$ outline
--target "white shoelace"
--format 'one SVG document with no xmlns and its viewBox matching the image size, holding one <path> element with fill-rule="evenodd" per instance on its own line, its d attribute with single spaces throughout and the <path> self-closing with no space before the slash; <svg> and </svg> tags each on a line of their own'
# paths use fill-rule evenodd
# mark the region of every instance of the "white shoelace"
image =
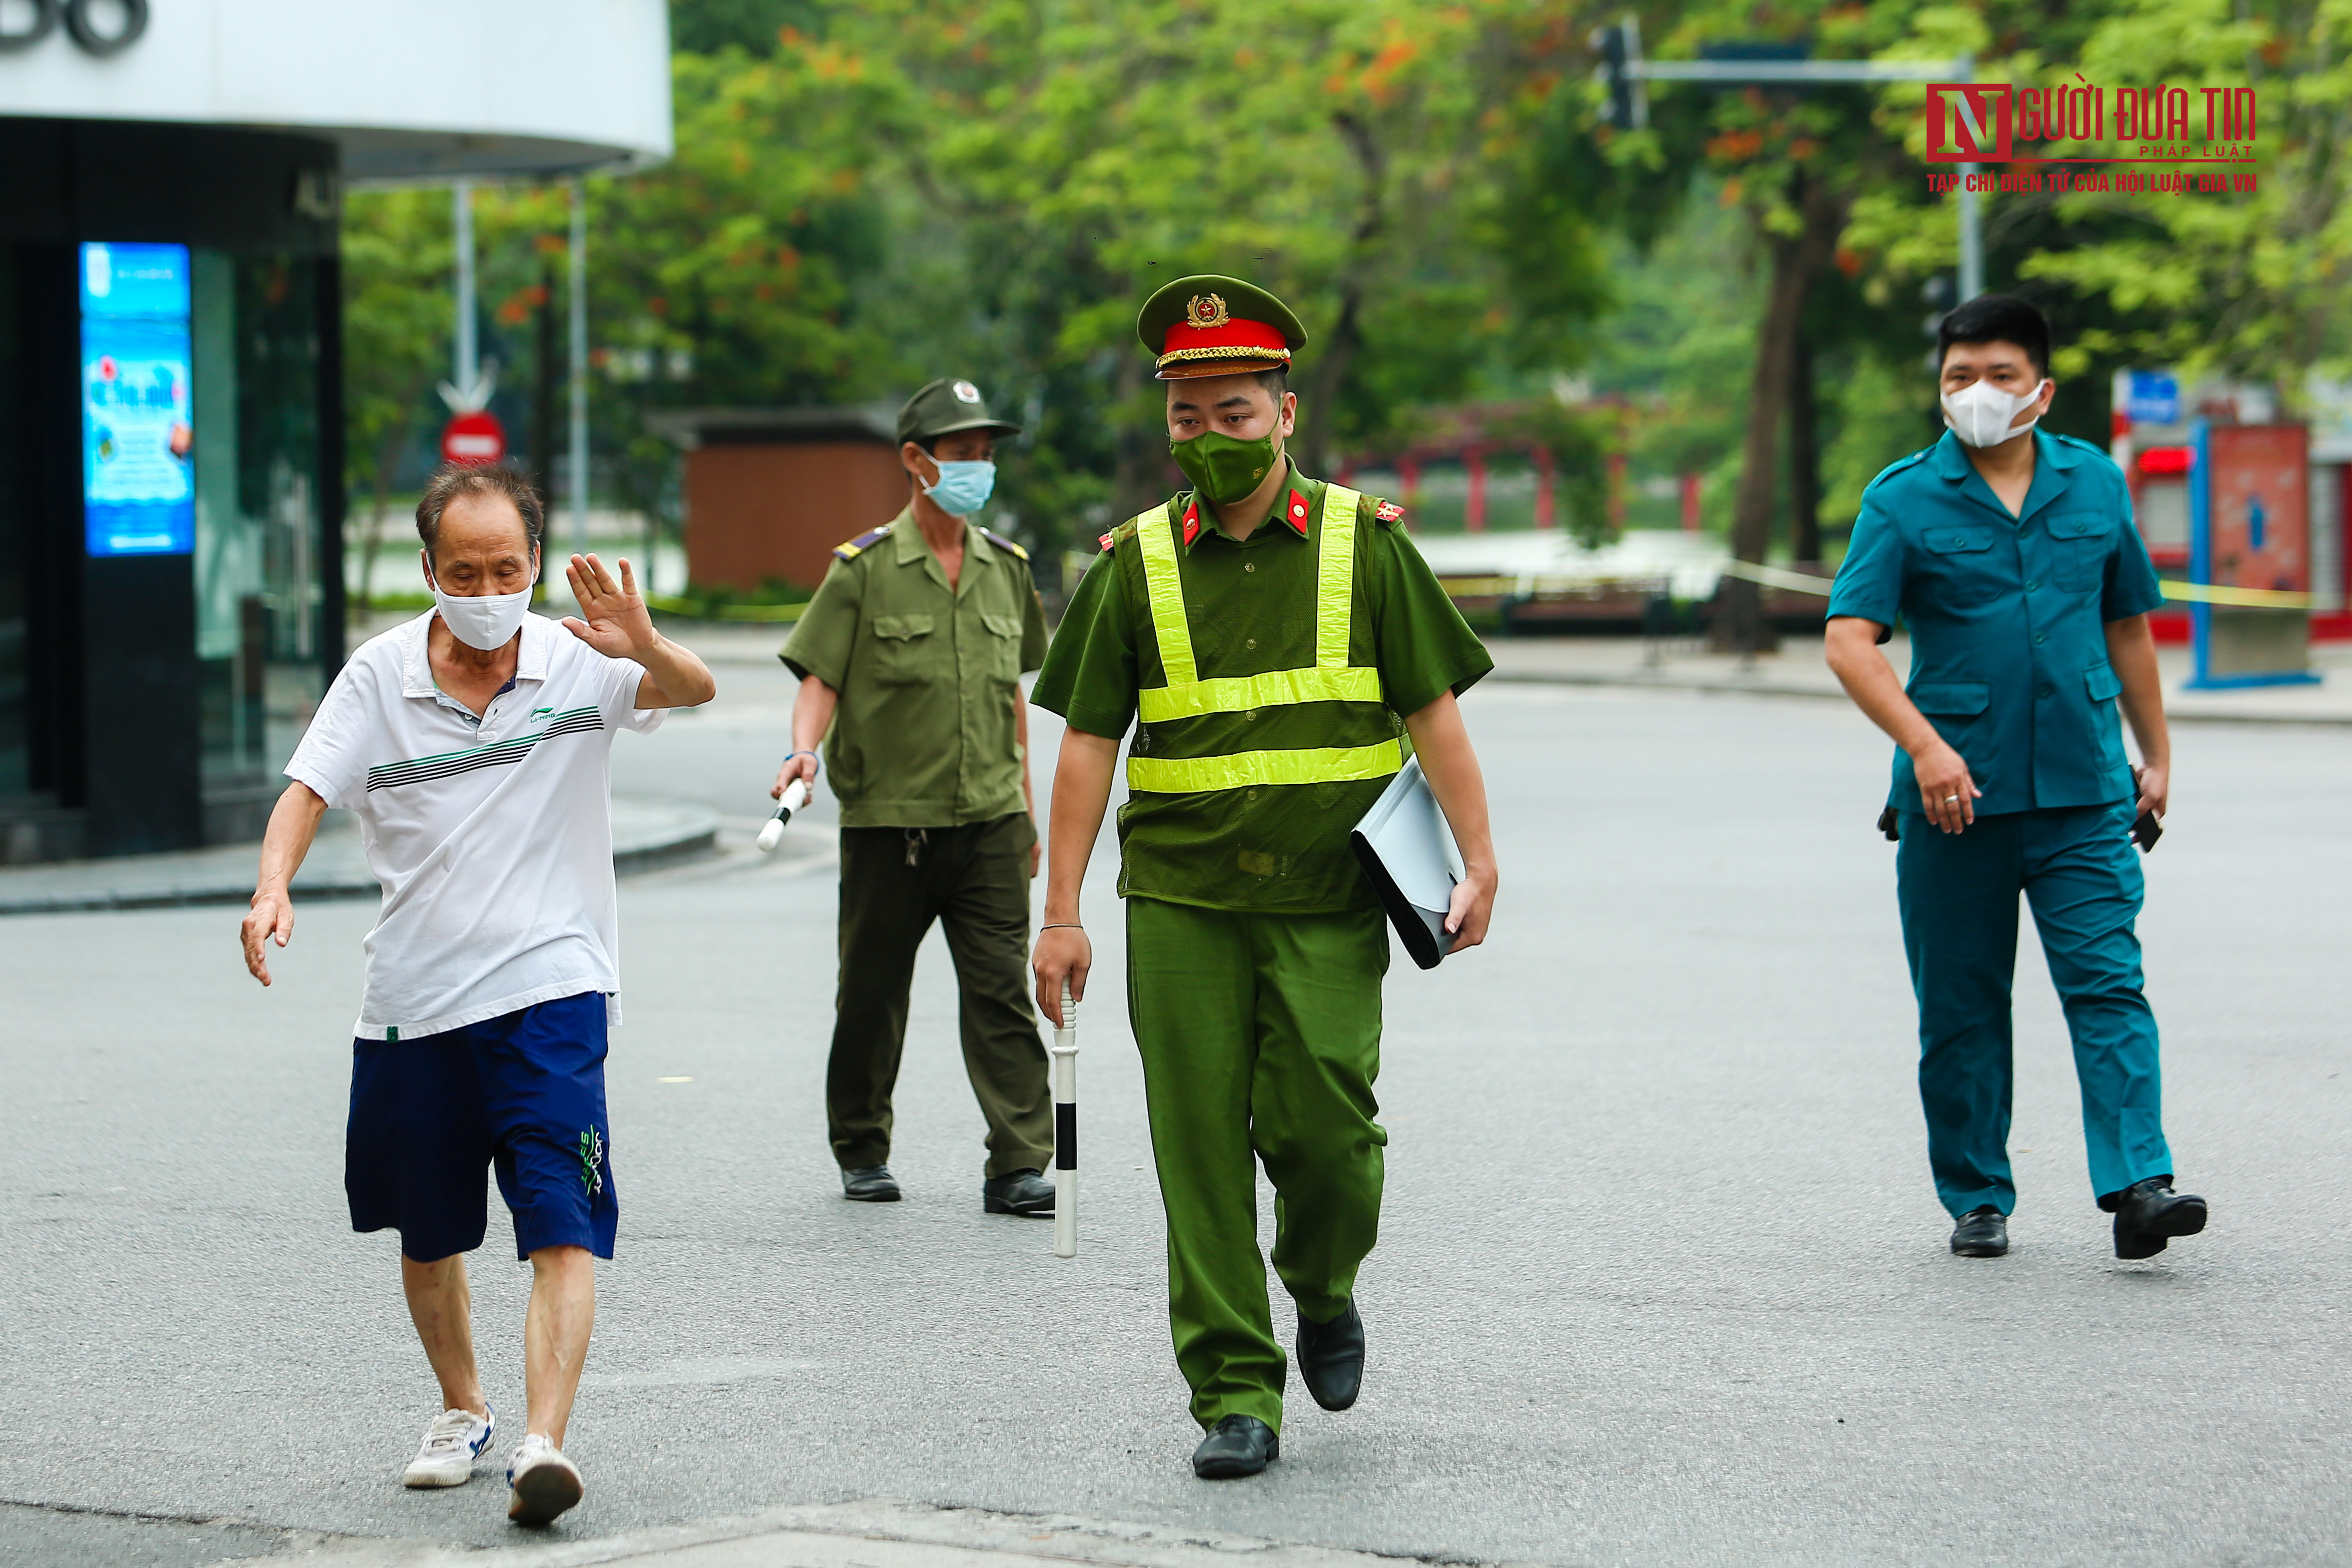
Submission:
<svg viewBox="0 0 2352 1568">
<path fill-rule="evenodd" d="M 420 1452 L 420 1457 L 437 1457 L 442 1453 L 467 1446 L 481 1419 L 469 1412 L 461 1410 L 447 1410 L 436 1417 L 428 1430 Z"/>
</svg>

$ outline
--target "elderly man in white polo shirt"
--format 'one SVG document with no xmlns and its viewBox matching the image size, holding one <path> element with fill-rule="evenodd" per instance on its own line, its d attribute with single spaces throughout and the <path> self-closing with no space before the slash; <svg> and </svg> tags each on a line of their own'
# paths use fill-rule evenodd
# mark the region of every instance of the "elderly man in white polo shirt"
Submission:
<svg viewBox="0 0 2352 1568">
<path fill-rule="evenodd" d="M 450 467 L 434 477 L 416 511 L 434 611 L 369 641 L 349 658 L 285 771 L 292 781 L 273 811 L 242 936 L 248 970 L 268 986 L 267 943 L 286 946 L 294 926 L 289 886 L 329 805 L 353 810 L 383 894 L 355 1037 L 345 1184 L 355 1230 L 399 1229 L 406 1301 L 439 1387 L 442 1407 L 403 1479 L 412 1488 L 463 1485 L 495 1423 L 476 1368 L 464 1253 L 482 1245 L 487 1229 L 486 1167 L 494 1167 L 533 1281 L 526 1323 L 526 1435 L 509 1459 L 510 1520 L 543 1525 L 580 1500 L 583 1480 L 561 1449 L 593 1320 L 593 1258 L 611 1258 L 617 1218 L 603 1080 L 608 1026 L 619 1022 L 617 937 L 609 807 L 609 744 L 618 729 L 652 730 L 665 708 L 708 703 L 716 686 L 704 664 L 655 632 L 625 559 L 616 584 L 594 557 L 572 556 L 567 574 L 583 615 L 558 623 L 527 612 L 544 533 L 543 506 L 526 480 L 501 467 Z"/>
</svg>

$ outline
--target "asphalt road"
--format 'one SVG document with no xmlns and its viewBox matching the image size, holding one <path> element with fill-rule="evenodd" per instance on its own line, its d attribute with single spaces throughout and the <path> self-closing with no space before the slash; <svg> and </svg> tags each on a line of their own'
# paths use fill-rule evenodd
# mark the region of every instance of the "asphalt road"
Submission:
<svg viewBox="0 0 2352 1568">
<path fill-rule="evenodd" d="M 953 993 L 937 937 L 923 958 L 899 1109 L 900 1206 L 844 1204 L 824 1146 L 819 1094 L 834 981 L 831 882 L 821 856 L 786 866 L 742 852 L 624 883 L 625 1009 L 612 1056 L 613 1153 L 625 1219 L 571 1443 L 591 1490 L 562 1531 L 574 1540 L 784 1504 L 875 1497 L 1048 1511 L 1400 1553 L 1559 1563 L 2285 1563 L 2347 1561 L 2346 948 L 2352 735 L 2200 727 L 2179 737 L 2176 805 L 2144 923 L 2182 1182 L 2213 1201 L 2213 1228 L 2149 1263 L 2119 1264 L 2090 1200 L 2063 1026 L 2030 936 L 2020 959 L 2019 1211 L 2007 1260 L 1956 1260 L 1925 1171 L 1888 845 L 1873 834 L 1886 748 L 1854 716 L 1829 703 L 1516 688 L 1476 692 L 1467 706 L 1490 775 L 1506 876 L 1494 941 L 1430 974 L 1392 972 L 1382 1118 L 1391 1130 L 1385 1236 L 1360 1287 L 1371 1347 L 1364 1400 L 1337 1417 L 1296 1396 L 1280 1464 L 1256 1481 L 1200 1484 L 1162 1312 L 1162 1234 L 1118 984 L 1103 984 L 1084 1009 L 1085 1250 L 1057 1261 L 1045 1225 L 980 1215 L 981 1124 L 953 1047 Z M 396 1479 L 436 1402 L 400 1302 L 392 1237 L 349 1234 L 339 1181 L 348 1039 L 368 907 L 310 906 L 268 994 L 244 977 L 223 909 L 22 918 L 0 925 L 0 1561 L 180 1565 L 271 1551 L 286 1530 L 509 1542 L 494 1471 L 457 1493 L 404 1493 Z M 617 787 L 756 816 L 790 693 L 772 664 L 731 664 L 715 707 L 615 745 Z M 519 1417 L 521 1268 L 494 1224 L 473 1276 L 491 1397 Z M 1106 847 L 1087 912 L 1110 977 L 1120 949 Z M 819 810 L 791 830 L 821 849 Z"/>
</svg>

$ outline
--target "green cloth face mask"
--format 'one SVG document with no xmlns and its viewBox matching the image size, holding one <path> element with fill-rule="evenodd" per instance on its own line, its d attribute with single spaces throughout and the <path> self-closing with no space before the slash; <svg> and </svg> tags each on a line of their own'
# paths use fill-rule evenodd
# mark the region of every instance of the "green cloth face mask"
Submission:
<svg viewBox="0 0 2352 1568">
<path fill-rule="evenodd" d="M 1270 435 L 1255 441 L 1243 441 L 1212 430 L 1185 442 L 1171 442 L 1170 450 L 1177 465 L 1199 494 L 1213 505 L 1223 506 L 1244 500 L 1259 486 L 1278 460 Z"/>
</svg>

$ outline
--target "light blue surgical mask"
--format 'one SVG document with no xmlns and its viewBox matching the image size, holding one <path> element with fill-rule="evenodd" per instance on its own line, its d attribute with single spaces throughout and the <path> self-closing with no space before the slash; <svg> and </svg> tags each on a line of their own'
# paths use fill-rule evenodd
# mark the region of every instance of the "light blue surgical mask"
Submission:
<svg viewBox="0 0 2352 1568">
<path fill-rule="evenodd" d="M 947 461 L 937 461 L 940 475 L 937 484 L 926 487 L 925 494 L 945 511 L 957 517 L 968 517 L 982 509 L 992 496 L 996 466 L 991 460 Z"/>
</svg>

